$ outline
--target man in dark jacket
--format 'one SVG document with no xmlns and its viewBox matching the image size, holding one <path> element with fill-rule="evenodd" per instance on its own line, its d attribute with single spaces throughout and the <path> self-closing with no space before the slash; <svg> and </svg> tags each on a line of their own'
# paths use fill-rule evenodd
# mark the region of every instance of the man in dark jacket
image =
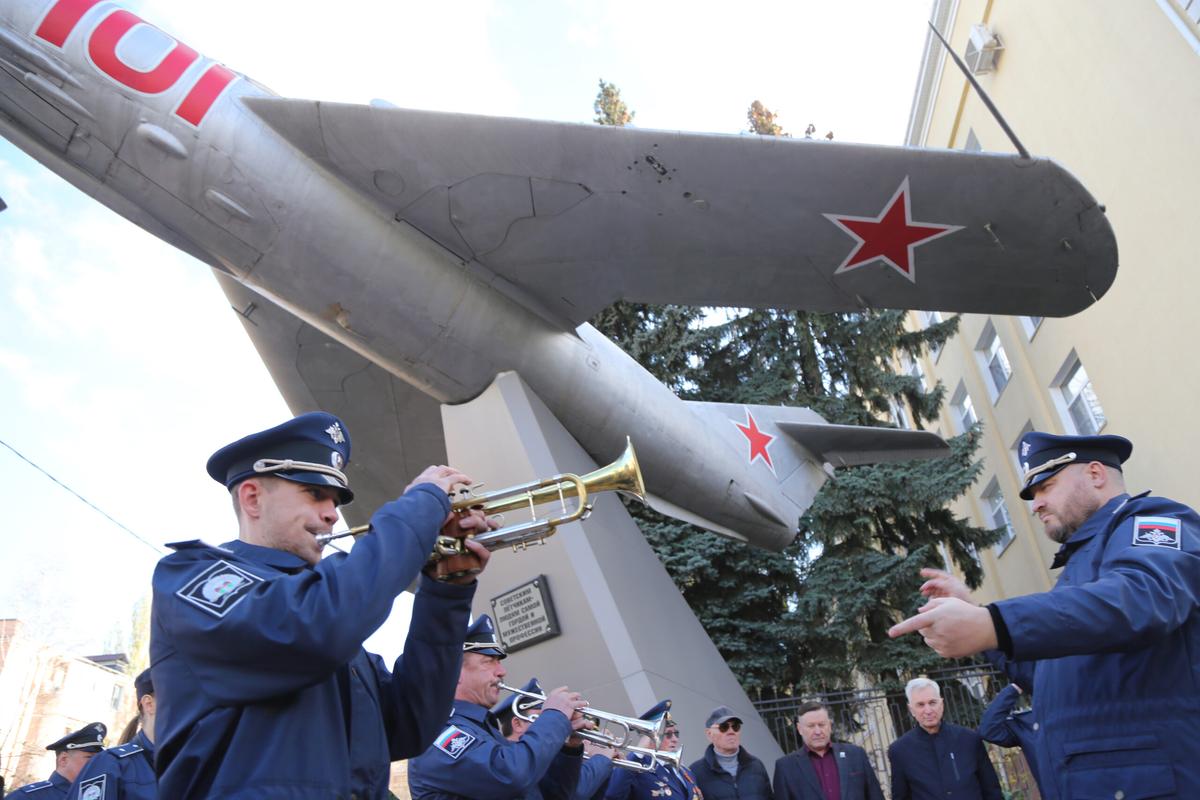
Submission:
<svg viewBox="0 0 1200 800">
<path fill-rule="evenodd" d="M 1003 794 L 982 740 L 976 731 L 942 722 L 944 708 L 938 685 L 924 677 L 909 682 L 906 688 L 910 712 L 918 723 L 918 727 L 911 730 L 891 745 L 887 751 L 892 770 L 892 800 L 1002 800 Z"/>
<path fill-rule="evenodd" d="M 1025 475 L 1020 495 L 1042 521 L 1047 536 L 1061 545 L 1051 568 L 1064 568 L 1052 591 L 999 600 L 981 608 L 955 595 L 926 590 L 933 597 L 918 615 L 893 627 L 892 636 L 917 630 L 939 655 L 956 658 L 994 647 L 1017 661 L 1038 661 L 1032 692 L 1041 733 L 1043 796 L 1047 800 L 1095 796 L 1200 797 L 1200 760 L 1195 756 L 1200 734 L 1200 663 L 1195 642 L 1200 641 L 1200 519 L 1194 509 L 1167 498 L 1126 494 L 1122 464 L 1131 456 L 1132 444 L 1120 436 L 1059 436 L 1034 431 L 1023 436 L 1018 449 Z"/>
<path fill-rule="evenodd" d="M 727 706 L 719 706 L 711 712 L 706 723 L 706 735 L 710 742 L 702 758 L 691 764 L 690 768 L 706 800 L 722 800 L 738 798 L 742 800 L 772 800 L 772 794 L 766 769 L 762 762 L 740 745 L 741 720 Z"/>
<path fill-rule="evenodd" d="M 811 701 L 800 706 L 796 726 L 803 743 L 800 749 L 778 761 L 775 766 L 773 785 L 775 800 L 883 800 L 881 788 L 873 767 L 863 749 L 855 745 L 832 742 L 832 723 L 827 709 L 821 702 Z"/>
</svg>

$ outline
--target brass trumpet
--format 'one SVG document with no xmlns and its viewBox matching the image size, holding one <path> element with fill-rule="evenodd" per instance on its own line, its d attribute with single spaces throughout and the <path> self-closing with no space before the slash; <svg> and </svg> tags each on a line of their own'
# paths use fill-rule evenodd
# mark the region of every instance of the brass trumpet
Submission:
<svg viewBox="0 0 1200 800">
<path fill-rule="evenodd" d="M 619 491 L 644 502 L 645 489 L 632 442 L 627 437 L 627 445 L 622 455 L 614 462 L 583 476 L 567 473 L 479 495 L 467 494 L 451 501 L 454 512 L 480 508 L 487 516 L 526 507 L 534 517 L 530 521 L 507 526 L 470 537 L 490 551 L 510 546 L 516 550 L 543 543 L 559 526 L 586 518 L 592 511 L 591 495 L 607 491 Z M 439 536 L 429 560 L 434 562 L 453 556 L 470 554 L 460 537 Z M 363 525 L 344 531 L 316 536 L 322 547 L 339 538 L 362 535 L 369 531 L 371 525 Z M 562 504 L 562 514 L 544 519 L 536 518 L 535 507 L 555 500 Z M 575 498 L 575 508 L 568 509 L 567 498 Z"/>
<path fill-rule="evenodd" d="M 644 720 L 640 717 L 631 717 L 591 708 L 582 708 L 580 714 L 597 725 L 595 730 L 576 730 L 575 735 L 594 744 L 628 753 L 636 753 L 650 758 L 649 763 L 644 764 L 627 758 L 612 758 L 612 765 L 639 772 L 649 772 L 654 770 L 655 761 L 679 765 L 679 755 L 670 751 L 655 750 L 651 747 L 637 747 L 636 741 L 646 735 L 657 747 L 667 726 L 667 711 L 649 720 Z M 539 683 L 534 680 L 534 686 L 538 691 L 529 692 L 507 684 L 499 684 L 504 691 L 512 693 L 512 715 L 527 722 L 532 722 L 536 719 L 526 711 L 547 701 Z M 522 699 L 534 701 L 522 704 Z M 612 725 L 618 730 L 609 730 Z"/>
</svg>

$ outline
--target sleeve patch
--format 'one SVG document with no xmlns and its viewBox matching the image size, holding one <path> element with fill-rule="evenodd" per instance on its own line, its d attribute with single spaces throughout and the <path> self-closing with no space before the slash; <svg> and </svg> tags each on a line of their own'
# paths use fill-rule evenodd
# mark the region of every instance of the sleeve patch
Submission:
<svg viewBox="0 0 1200 800">
<path fill-rule="evenodd" d="M 434 743 L 436 747 L 454 759 L 458 759 L 477 738 L 473 735 L 462 730 L 456 726 L 451 725 L 436 738 Z"/>
<path fill-rule="evenodd" d="M 208 567 L 175 593 L 178 597 L 219 618 L 223 617 L 249 593 L 255 585 L 265 580 L 222 559 Z"/>
<path fill-rule="evenodd" d="M 1181 550 L 1181 522 L 1178 518 L 1164 517 L 1147 517 L 1135 517 L 1132 545 L 1137 546 L 1160 547 Z"/>
<path fill-rule="evenodd" d="M 80 800 L 104 800 L 106 792 L 106 783 L 107 775 L 103 774 L 80 783 L 78 796 Z"/>
</svg>

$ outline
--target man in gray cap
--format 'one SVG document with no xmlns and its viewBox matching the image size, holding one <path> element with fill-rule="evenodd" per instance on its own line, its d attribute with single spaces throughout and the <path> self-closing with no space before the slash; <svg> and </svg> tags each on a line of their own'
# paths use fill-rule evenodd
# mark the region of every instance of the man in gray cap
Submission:
<svg viewBox="0 0 1200 800">
<path fill-rule="evenodd" d="M 1061 545 L 1051 568 L 1064 568 L 1052 591 L 1000 600 L 981 608 L 970 603 L 965 586 L 951 576 L 932 574 L 921 591 L 932 598 L 917 615 L 893 627 L 892 636 L 917 631 L 942 656 L 960 657 L 995 648 L 1016 662 L 1037 662 L 1032 686 L 1042 737 L 1043 797 L 1200 797 L 1200 762 L 1195 755 L 1200 732 L 1200 580 L 1200 518 L 1192 508 L 1166 498 L 1126 494 L 1122 466 L 1132 452 L 1132 443 L 1120 436 L 1061 436 L 1033 431 L 1022 438 L 1018 453 L 1025 475 L 1021 496 L 1043 523 L 1047 536 Z"/>
<path fill-rule="evenodd" d="M 65 799 L 72 783 L 89 760 L 103 749 L 103 741 L 108 729 L 103 723 L 93 722 L 76 731 L 69 733 L 45 748 L 56 753 L 56 768 L 47 780 L 33 783 L 14 789 L 5 799 L 28 798 L 32 800 L 58 800 Z"/>
<path fill-rule="evenodd" d="M 689 765 L 705 800 L 721 800 L 737 798 L 741 800 L 771 800 L 772 796 L 769 777 L 761 760 L 749 753 L 740 743 L 742 720 L 728 706 L 719 706 L 710 713 L 706 722 L 706 735 L 710 743 L 702 758 Z"/>
</svg>

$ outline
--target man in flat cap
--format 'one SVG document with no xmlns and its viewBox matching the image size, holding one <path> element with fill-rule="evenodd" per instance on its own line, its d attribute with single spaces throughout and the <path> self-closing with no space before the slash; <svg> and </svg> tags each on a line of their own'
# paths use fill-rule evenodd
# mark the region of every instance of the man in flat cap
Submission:
<svg viewBox="0 0 1200 800">
<path fill-rule="evenodd" d="M 438 533 L 458 537 L 488 529 L 482 512 L 452 513 L 448 493 L 471 480 L 450 466 L 429 466 L 396 499 L 381 506 L 371 518 L 371 529 L 349 552 L 321 560 L 322 541 L 338 519 L 337 507 L 353 499 L 344 470 L 350 459 L 350 437 L 341 421 L 328 413 L 310 413 L 229 444 L 209 458 L 208 473 L 232 492 L 239 529 L 239 539 L 218 547 L 199 541 L 176 543 L 155 569 L 150 653 L 157 706 L 155 738 L 159 796 L 179 800 L 219 797 L 370 798 L 386 796 L 391 761 L 421 753 L 440 728 L 453 695 L 475 581 L 471 574 L 435 582 L 429 562 Z M 405 650 L 391 671 L 361 645 L 388 617 L 395 598 L 419 578 Z M 477 542 L 466 543 L 481 569 L 489 554 Z"/>
<path fill-rule="evenodd" d="M 134 683 L 139 712 L 122 734 L 120 744 L 103 751 L 90 760 L 79 773 L 70 790 L 67 800 L 154 800 L 158 797 L 154 767 L 154 737 L 156 713 L 156 703 L 150 669 L 145 669 L 136 677 Z"/>
<path fill-rule="evenodd" d="M 502 662 L 507 653 L 498 640 L 490 617 L 481 614 L 469 628 L 463 646 L 464 654 L 449 719 L 426 752 L 409 762 L 408 775 L 413 800 L 477 800 L 484 798 L 523 800 L 570 800 L 577 786 L 583 751 L 582 742 L 573 734 L 587 724 L 578 712 L 587 702 L 564 686 L 550 691 L 536 719 L 516 742 L 505 738 L 491 709 L 496 705 L 501 691 L 499 685 L 507 674 Z"/>
<path fill-rule="evenodd" d="M 733 797 L 742 800 L 771 800 L 773 793 L 764 763 L 741 745 L 742 719 L 732 708 L 721 705 L 711 711 L 705 723 L 705 733 L 710 743 L 702 756 L 689 766 L 706 800 L 726 800 Z"/>
<path fill-rule="evenodd" d="M 33 783 L 15 789 L 7 795 L 6 800 L 25 798 L 32 800 L 58 800 L 67 798 L 72 783 L 89 760 L 103 750 L 103 741 L 108 729 L 103 723 L 93 722 L 76 731 L 67 734 L 45 748 L 56 753 L 55 770 L 47 780 Z"/>
<path fill-rule="evenodd" d="M 1165 498 L 1126 494 L 1121 466 L 1131 454 L 1132 444 L 1121 436 L 1060 436 L 1032 431 L 1023 437 L 1018 449 L 1025 477 L 1020 497 L 1030 501 L 1048 536 L 1061 545 L 1051 567 L 1064 569 L 1052 591 L 998 601 L 981 608 L 971 604 L 962 581 L 934 572 L 922 590 L 932 598 L 919 614 L 893 627 L 892 636 L 917 630 L 940 655 L 958 658 L 994 648 L 1018 662 L 1034 661 L 1033 698 L 1040 726 L 1043 798 L 1116 797 L 1200 797 L 1200 759 L 1195 758 L 1200 735 L 1200 518 L 1192 508 Z"/>
</svg>

